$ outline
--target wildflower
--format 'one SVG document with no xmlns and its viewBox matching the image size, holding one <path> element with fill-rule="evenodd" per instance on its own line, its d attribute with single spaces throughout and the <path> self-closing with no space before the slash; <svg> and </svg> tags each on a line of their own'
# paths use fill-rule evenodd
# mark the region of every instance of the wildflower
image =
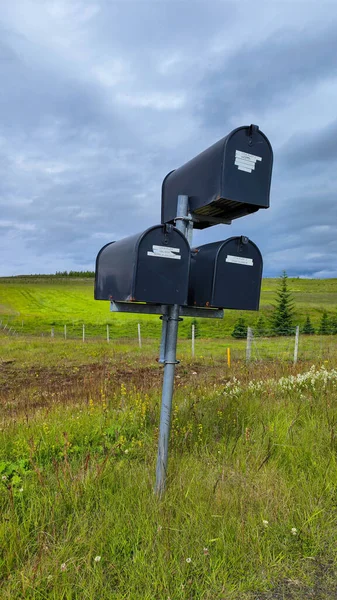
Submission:
<svg viewBox="0 0 337 600">
<path fill-rule="evenodd" d="M 20 488 L 19 491 L 21 493 L 24 491 L 23 488 Z"/>
<path fill-rule="evenodd" d="M 207 547 L 204 547 L 203 550 L 204 555 L 209 555 L 209 551 Z"/>
<path fill-rule="evenodd" d="M 296 536 L 298 532 L 296 528 L 294 526 L 291 530 L 292 535 Z"/>
<path fill-rule="evenodd" d="M 193 375 L 197 375 L 197 372 L 193 371 L 192 374 Z"/>
<path fill-rule="evenodd" d="M 160 525 L 158 525 L 157 532 L 163 531 L 162 530 L 162 526 Z"/>
<path fill-rule="evenodd" d="M 62 572 L 66 571 L 67 568 L 66 563 L 62 563 L 60 569 Z"/>
<path fill-rule="evenodd" d="M 94 561 L 97 562 L 95 563 L 100 562 L 101 558 L 101 556 L 95 556 Z"/>
<path fill-rule="evenodd" d="M 124 451 L 126 455 L 127 453 L 128 455 L 129 450 L 127 449 Z"/>
<path fill-rule="evenodd" d="M 5 475 L 2 476 L 2 481 L 6 481 L 7 480 L 7 476 Z"/>
<path fill-rule="evenodd" d="M 269 522 L 267 520 L 263 520 L 262 522 L 264 527 L 267 528 L 269 526 Z"/>
<path fill-rule="evenodd" d="M 187 559 L 186 557 L 186 562 L 189 563 L 193 562 L 192 561 L 192 560 L 189 556 Z"/>
</svg>

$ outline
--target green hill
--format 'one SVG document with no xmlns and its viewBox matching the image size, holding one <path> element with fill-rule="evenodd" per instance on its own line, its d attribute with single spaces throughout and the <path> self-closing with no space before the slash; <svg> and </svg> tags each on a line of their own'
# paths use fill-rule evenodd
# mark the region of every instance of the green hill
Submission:
<svg viewBox="0 0 337 600">
<path fill-rule="evenodd" d="M 115 337 L 137 337 L 137 323 L 142 323 L 142 336 L 147 337 L 159 337 L 161 324 L 158 316 L 111 314 L 108 302 L 95 301 L 93 295 L 94 282 L 92 278 L 44 276 L 0 278 L 0 319 L 2 323 L 27 333 L 49 333 L 52 326 L 57 334 L 61 334 L 66 323 L 68 335 L 81 335 L 82 323 L 86 325 L 86 336 L 104 336 L 106 324 L 110 324 L 111 335 Z M 288 283 L 295 302 L 295 323 L 302 325 L 308 314 L 316 328 L 324 310 L 331 316 L 337 316 L 337 279 L 309 279 L 289 278 Z M 260 313 L 268 319 L 273 308 L 278 279 L 263 279 L 260 312 L 225 311 L 225 320 L 198 319 L 200 337 L 219 337 L 231 333 L 234 324 L 240 315 L 244 315 L 248 325 L 253 326 Z M 188 337 L 191 329 L 190 319 L 184 319 L 180 327 L 180 337 Z"/>
</svg>

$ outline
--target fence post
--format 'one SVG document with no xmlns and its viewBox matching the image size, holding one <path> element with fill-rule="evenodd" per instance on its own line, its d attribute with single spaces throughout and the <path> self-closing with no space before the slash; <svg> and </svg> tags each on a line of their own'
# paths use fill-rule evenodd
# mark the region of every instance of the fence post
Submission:
<svg viewBox="0 0 337 600">
<path fill-rule="evenodd" d="M 51 338 L 54 338 L 54 327 L 52 327 L 51 330 Z"/>
<path fill-rule="evenodd" d="M 109 344 L 110 339 L 109 330 L 109 324 L 107 324 L 106 329 L 107 341 Z"/>
<path fill-rule="evenodd" d="M 195 355 L 195 324 L 192 324 L 192 343 L 191 341 L 192 357 L 196 356 Z"/>
<path fill-rule="evenodd" d="M 298 354 L 299 334 L 299 326 L 296 326 L 295 340 L 294 353 L 294 364 L 298 363 L 297 362 Z"/>
<path fill-rule="evenodd" d="M 142 346 L 141 335 L 140 323 L 138 323 L 138 338 L 139 348 L 143 347 Z"/>
<path fill-rule="evenodd" d="M 251 352 L 252 340 L 253 336 L 252 329 L 253 328 L 249 327 L 247 329 L 247 335 L 246 354 L 246 360 L 248 363 L 251 359 Z"/>
<path fill-rule="evenodd" d="M 227 350 L 227 366 L 230 367 L 231 365 L 231 356 L 230 347 L 228 347 Z"/>
<path fill-rule="evenodd" d="M 85 324 L 83 324 L 82 327 L 82 340 L 84 343 L 85 339 Z"/>
<path fill-rule="evenodd" d="M 67 337 L 67 326 L 65 323 L 64 328 L 64 338 L 66 341 Z"/>
</svg>

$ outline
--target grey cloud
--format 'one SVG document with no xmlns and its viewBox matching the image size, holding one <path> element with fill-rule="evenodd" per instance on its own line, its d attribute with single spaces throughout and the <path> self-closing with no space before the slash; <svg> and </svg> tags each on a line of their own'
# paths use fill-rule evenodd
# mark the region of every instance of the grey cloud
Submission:
<svg viewBox="0 0 337 600">
<path fill-rule="evenodd" d="M 233 113 L 256 111 L 261 113 L 283 103 L 291 103 L 294 94 L 302 94 L 322 80 L 337 76 L 337 64 L 335 58 L 337 51 L 336 18 L 332 15 L 333 23 L 324 29 L 316 28 L 306 32 L 288 27 L 275 32 L 267 38 L 254 44 L 244 43 L 225 60 L 222 65 L 205 76 L 202 82 L 205 93 L 201 114 L 206 124 L 212 126 Z"/>
<path fill-rule="evenodd" d="M 281 155 L 288 168 L 292 169 L 300 167 L 308 168 L 309 163 L 317 163 L 320 174 L 322 166 L 331 165 L 332 162 L 337 161 L 337 119 L 323 128 L 313 132 L 309 131 L 303 131 L 296 134 L 296 136 L 291 136 L 288 142 L 281 150 Z"/>
<path fill-rule="evenodd" d="M 269 28 L 257 27 L 259 19 L 269 14 L 265 3 L 256 5 L 248 22 L 242 20 L 245 10 L 236 3 L 199 1 L 192 5 L 185 1 L 118 2 L 100 1 L 88 15 L 86 3 L 14 1 L 17 10 L 6 7 L 6 22 L 0 30 L 0 75 L 4 83 L 0 95 L 0 224 L 2 228 L 0 273 L 63 270 L 79 266 L 93 268 L 96 253 L 104 243 L 142 230 L 160 220 L 160 186 L 164 175 L 201 151 L 235 126 L 250 122 L 251 114 L 262 127 L 266 117 L 273 126 L 275 161 L 270 209 L 234 222 L 231 227 L 221 226 L 195 233 L 195 244 L 246 233 L 263 251 L 266 275 L 276 274 L 285 268 L 296 274 L 336 273 L 336 219 L 335 184 L 331 175 L 336 162 L 336 122 L 327 124 L 322 113 L 319 124 L 308 116 L 308 130 L 297 130 L 295 117 L 287 117 L 290 108 L 314 87 L 336 79 L 337 40 L 336 35 L 337 10 L 325 10 L 329 18 L 315 27 L 301 27 L 302 16 L 289 14 Z M 276 131 L 287 128 L 287 143 L 281 146 Z M 228 41 L 223 50 L 213 50 L 221 38 Z M 325 160 L 315 162 L 316 147 Z M 307 13 L 314 9 L 308 4 Z"/>
</svg>

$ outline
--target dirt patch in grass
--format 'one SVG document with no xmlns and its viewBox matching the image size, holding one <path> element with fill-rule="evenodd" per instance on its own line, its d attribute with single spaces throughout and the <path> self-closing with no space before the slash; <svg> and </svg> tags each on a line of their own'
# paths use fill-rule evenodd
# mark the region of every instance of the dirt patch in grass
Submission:
<svg viewBox="0 0 337 600">
<path fill-rule="evenodd" d="M 74 404 L 84 402 L 89 402 L 89 398 L 98 398 L 103 390 L 106 397 L 120 391 L 122 384 L 128 389 L 135 388 L 141 392 L 150 393 L 154 390 L 160 391 L 162 383 L 163 367 L 157 363 L 152 366 L 137 366 L 127 367 L 120 362 L 116 364 L 104 363 L 100 364 L 96 363 L 72 366 L 39 367 L 21 367 L 14 361 L 9 360 L 0 363 L 0 404 L 3 413 L 9 417 L 41 408 L 47 408 L 57 402 L 67 404 Z M 183 367 L 177 369 L 176 386 L 193 385 L 197 386 L 201 379 L 208 382 L 210 386 L 229 379 L 215 368 L 209 369 L 205 364 L 196 369 Z"/>
<path fill-rule="evenodd" d="M 154 360 L 152 364 L 144 364 L 140 360 L 129 364 L 120 357 L 116 360 L 82 364 L 46 366 L 39 365 L 31 366 L 22 365 L 15 360 L 7 360 L 0 362 L 0 403 L 3 419 L 15 417 L 22 413 L 27 414 L 39 408 L 47 408 L 58 403 L 70 405 L 89 402 L 90 398 L 97 399 L 104 393 L 106 399 L 119 392 L 123 384 L 128 389 L 136 388 L 139 392 L 150 394 L 154 392 L 160 397 L 164 367 Z M 277 378 L 285 375 L 294 374 L 308 369 L 308 365 L 300 362 L 295 366 L 285 363 L 254 363 L 247 365 L 241 361 L 234 362 L 230 369 L 221 361 L 193 361 L 185 360 L 177 365 L 175 385 L 177 389 L 185 387 L 197 391 L 201 388 L 211 391 L 214 386 L 224 385 L 234 377 L 244 383 L 254 379 Z"/>
<path fill-rule="evenodd" d="M 304 582 L 298 579 L 290 579 L 286 578 L 278 583 L 273 589 L 267 592 L 253 594 L 250 598 L 252 600 L 337 600 L 337 573 L 332 562 L 327 562 L 316 558 L 313 562 L 309 576 L 310 584 Z"/>
</svg>

